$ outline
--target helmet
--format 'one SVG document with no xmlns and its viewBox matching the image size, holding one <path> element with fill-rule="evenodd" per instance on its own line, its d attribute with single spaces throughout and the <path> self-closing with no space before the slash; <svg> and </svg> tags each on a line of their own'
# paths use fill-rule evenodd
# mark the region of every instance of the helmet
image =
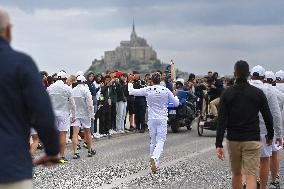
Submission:
<svg viewBox="0 0 284 189">
<path fill-rule="evenodd" d="M 176 83 L 180 82 L 181 83 L 184 85 L 184 81 L 185 82 L 183 78 L 178 78 L 176 81 Z"/>
</svg>

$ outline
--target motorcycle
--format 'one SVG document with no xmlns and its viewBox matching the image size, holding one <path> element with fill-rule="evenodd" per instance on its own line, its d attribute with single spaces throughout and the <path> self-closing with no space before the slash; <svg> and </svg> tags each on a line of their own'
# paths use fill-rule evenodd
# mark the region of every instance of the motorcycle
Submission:
<svg viewBox="0 0 284 189">
<path fill-rule="evenodd" d="M 186 102 L 182 105 L 177 106 L 179 107 L 175 107 L 174 108 L 173 103 L 168 103 L 168 124 L 171 128 L 173 133 L 177 133 L 178 132 L 180 127 L 187 127 L 188 131 L 189 130 L 193 129 L 191 128 L 193 120 L 198 116 L 198 112 L 196 108 L 196 100 L 199 100 L 197 99 L 189 99 L 191 100 L 186 100 Z"/>
</svg>

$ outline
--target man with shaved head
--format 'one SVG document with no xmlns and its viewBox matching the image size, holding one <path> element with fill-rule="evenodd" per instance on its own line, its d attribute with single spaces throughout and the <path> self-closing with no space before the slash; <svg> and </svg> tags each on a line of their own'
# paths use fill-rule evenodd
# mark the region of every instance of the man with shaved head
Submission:
<svg viewBox="0 0 284 189">
<path fill-rule="evenodd" d="M 11 26 L 9 16 L 7 12 L 0 8 L 0 33 L 1 37 L 5 38 L 8 41 L 6 42 L 11 42 Z"/>
<path fill-rule="evenodd" d="M 58 161 L 59 145 L 58 132 L 55 127 L 55 120 L 50 101 L 47 93 L 42 84 L 39 72 L 32 58 L 26 54 L 15 51 L 10 45 L 11 39 L 11 26 L 9 17 L 6 11 L 0 8 L 0 61 L 1 65 L 0 74 L 0 86 L 1 90 L 0 97 L 0 170 L 0 189 L 32 189 L 32 160 L 29 151 L 30 128 L 33 127 L 37 131 L 39 136 L 45 147 L 45 154 L 33 163 L 36 165 L 42 164 L 46 166 L 51 166 Z"/>
</svg>

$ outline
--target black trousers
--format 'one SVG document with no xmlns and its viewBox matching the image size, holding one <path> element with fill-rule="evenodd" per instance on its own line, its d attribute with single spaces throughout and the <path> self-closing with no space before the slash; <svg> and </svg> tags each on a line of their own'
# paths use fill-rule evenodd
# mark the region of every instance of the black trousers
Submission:
<svg viewBox="0 0 284 189">
<path fill-rule="evenodd" d="M 140 130 L 144 130 L 146 126 L 145 118 L 146 112 L 146 108 L 147 104 L 146 101 L 138 100 L 140 101 L 135 101 L 135 119 L 136 129 Z"/>
<path fill-rule="evenodd" d="M 99 133 L 102 134 L 107 134 L 109 133 L 109 129 L 111 129 L 111 106 L 110 106 L 107 104 L 106 104 L 100 108 L 98 112 L 99 118 Z"/>
<path fill-rule="evenodd" d="M 112 103 L 111 106 L 111 119 L 110 117 L 111 121 L 111 129 L 116 130 L 116 103 Z"/>
</svg>

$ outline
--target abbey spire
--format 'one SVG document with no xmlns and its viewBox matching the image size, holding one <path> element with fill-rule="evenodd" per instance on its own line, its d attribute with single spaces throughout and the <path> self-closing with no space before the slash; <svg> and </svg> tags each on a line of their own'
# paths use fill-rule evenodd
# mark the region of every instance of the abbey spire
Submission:
<svg viewBox="0 0 284 189">
<path fill-rule="evenodd" d="M 131 34 L 131 40 L 135 40 L 137 37 L 137 35 L 135 29 L 135 22 L 133 17 L 132 33 Z"/>
</svg>

